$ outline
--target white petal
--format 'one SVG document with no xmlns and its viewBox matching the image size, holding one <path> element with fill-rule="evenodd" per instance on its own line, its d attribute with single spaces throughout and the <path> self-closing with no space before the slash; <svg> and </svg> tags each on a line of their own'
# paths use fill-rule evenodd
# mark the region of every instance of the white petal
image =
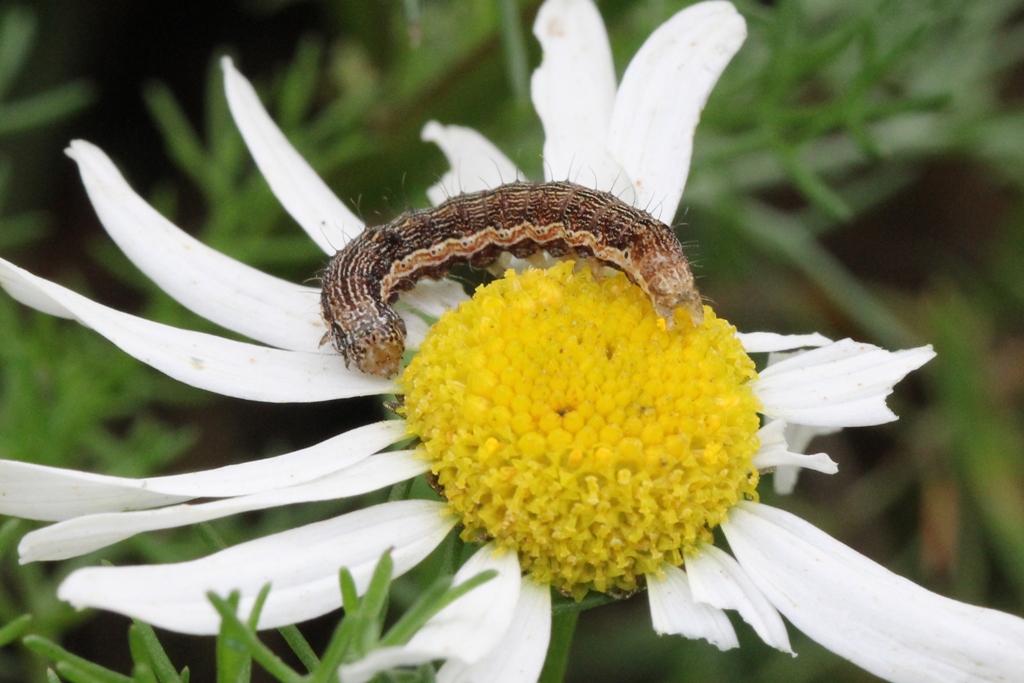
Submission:
<svg viewBox="0 0 1024 683">
<path fill-rule="evenodd" d="M 805 453 L 812 440 L 817 437 L 838 433 L 842 429 L 834 427 L 820 427 L 786 422 L 784 434 L 786 443 L 788 443 L 791 451 L 797 453 Z"/>
<path fill-rule="evenodd" d="M 705 104 L 717 80 L 746 37 L 745 21 L 729 2 L 704 2 L 686 8 L 661 25 L 648 39 L 634 57 L 626 70 L 616 98 L 606 145 L 634 183 L 638 204 L 667 222 L 672 222 L 685 185 L 691 160 L 695 130 Z"/>
<path fill-rule="evenodd" d="M 521 571 L 516 554 L 508 551 L 496 557 L 494 544 L 487 544 L 477 551 L 456 574 L 454 583 L 458 585 L 481 572 L 492 569 L 498 571 L 498 576 L 472 590 L 446 607 L 428 621 L 407 644 L 410 649 L 431 651 L 438 654 L 437 658 L 457 657 L 462 661 L 470 663 L 477 661 L 497 646 L 511 623 L 520 591 Z"/>
<path fill-rule="evenodd" d="M 73 141 L 65 153 L 77 162 L 82 179 L 97 214 L 111 237 L 138 268 L 172 297 L 192 311 L 230 330 L 279 348 L 315 352 L 326 329 L 319 313 L 319 290 L 297 285 L 265 274 L 211 249 L 185 233 L 161 215 L 131 189 L 112 162 L 100 149 L 85 141 Z"/>
<path fill-rule="evenodd" d="M 429 468 L 429 463 L 414 456 L 414 451 L 394 451 L 364 459 L 349 467 L 309 482 L 253 494 L 198 504 L 186 504 L 152 510 L 106 513 L 76 517 L 26 534 L 18 546 L 21 563 L 66 559 L 97 550 L 143 532 L 195 524 L 241 513 L 296 503 L 330 500 L 362 494 L 417 476 Z"/>
<path fill-rule="evenodd" d="M 787 424 L 781 420 L 772 420 L 758 431 L 758 436 L 760 440 L 760 448 L 753 458 L 753 466 L 760 470 L 781 466 L 793 466 L 811 469 L 828 474 L 835 474 L 838 470 L 838 465 L 825 453 L 806 455 L 790 451 L 785 436 Z"/>
<path fill-rule="evenodd" d="M 136 479 L 108 476 L 0 459 L 0 513 L 31 519 L 54 521 L 88 514 L 149 508 L 199 497 L 223 497 L 245 495 L 286 487 L 312 480 L 350 466 L 385 447 L 402 439 L 407 435 L 404 420 L 388 420 L 359 427 L 315 445 L 286 454 L 193 473 Z"/>
<path fill-rule="evenodd" d="M 809 444 L 816 436 L 831 434 L 841 430 L 837 427 L 822 427 L 796 424 L 786 422 L 784 436 L 788 447 L 784 449 L 792 453 L 805 453 Z M 796 466 L 777 462 L 772 478 L 773 490 L 780 495 L 789 495 L 793 492 L 798 481 L 802 465 Z M 767 365 L 771 366 L 802 351 L 777 351 L 769 351 Z M 758 467 L 769 467 L 766 461 L 763 465 L 757 463 Z M 764 444 L 762 439 L 762 450 Z"/>
<path fill-rule="evenodd" d="M 44 300 L 46 312 L 59 311 L 66 317 L 72 317 L 101 334 L 128 354 L 186 384 L 228 396 L 266 402 L 308 402 L 394 392 L 395 385 L 389 381 L 346 368 L 342 357 L 332 354 L 308 353 L 266 348 L 152 322 L 105 307 L 60 286 L 38 277 L 0 259 L 0 286 L 25 303 Z"/>
<path fill-rule="evenodd" d="M 806 454 L 793 453 L 781 449 L 768 452 L 760 452 L 754 457 L 753 462 L 754 467 L 760 470 L 772 468 L 784 468 L 809 469 L 826 474 L 834 474 L 838 472 L 838 465 L 826 453 Z"/>
<path fill-rule="evenodd" d="M 42 289 L 35 284 L 35 278 L 24 278 L 20 275 L 28 273 L 0 258 L 0 286 L 14 299 L 34 309 L 53 316 L 72 320 L 76 319 L 75 314 L 48 294 L 46 290 Z"/>
<path fill-rule="evenodd" d="M 648 591 L 653 627 L 658 635 L 676 634 L 693 639 L 703 638 L 723 650 L 739 647 L 738 639 L 732 626 L 724 612 L 720 609 L 695 601 L 691 591 L 686 573 L 674 566 L 664 563 L 662 567 L 666 577 L 660 578 L 653 574 L 647 575 Z"/>
<path fill-rule="evenodd" d="M 445 312 L 456 308 L 463 302 L 470 298 L 465 292 L 461 284 L 456 281 L 447 279 L 438 281 L 427 280 L 419 281 L 412 290 L 400 294 L 400 300 L 419 311 L 431 317 L 438 318 Z"/>
<path fill-rule="evenodd" d="M 614 66 L 606 31 L 599 12 L 590 0 L 552 0 L 541 5 L 532 30 L 543 48 L 543 60 L 531 78 L 531 98 L 545 130 L 544 158 L 546 178 L 550 180 L 570 180 L 586 186 L 614 193 L 630 204 L 635 198 L 627 176 L 605 146 L 616 90 Z"/>
<path fill-rule="evenodd" d="M 785 465 L 781 465 L 776 468 L 772 478 L 773 488 L 776 493 L 780 495 L 790 495 L 794 490 L 798 480 L 801 468 L 796 466 Z"/>
<path fill-rule="evenodd" d="M 760 590 L 794 625 L 819 643 L 877 676 L 896 683 L 936 683 L 1019 680 L 1024 668 L 1024 619 L 988 609 L 968 605 L 934 594 L 878 565 L 790 513 L 760 504 L 741 503 L 722 526 L 737 559 Z"/>
<path fill-rule="evenodd" d="M 257 165 L 273 192 L 286 210 L 325 252 L 332 255 L 363 230 L 364 224 L 337 197 L 290 143 L 266 111 L 249 81 L 236 70 L 230 58 L 223 57 L 221 63 L 225 78 L 225 90 L 231 114 Z"/>
<path fill-rule="evenodd" d="M 786 628 L 778 612 L 754 584 L 735 560 L 725 552 L 709 544 L 704 544 L 699 555 L 685 558 L 686 574 L 695 601 L 723 609 L 735 609 L 768 645 L 785 652 L 792 652 Z"/>
<path fill-rule="evenodd" d="M 444 174 L 441 180 L 426 191 L 432 203 L 437 205 L 449 198 L 465 193 L 491 189 L 518 180 L 521 176 L 517 166 L 489 141 L 473 129 L 454 125 L 443 126 L 435 121 L 429 121 L 422 130 L 421 137 L 424 141 L 436 143 L 448 159 L 451 170 Z"/>
<path fill-rule="evenodd" d="M 406 337 L 404 341 L 405 348 L 408 350 L 418 350 L 429 331 L 430 327 L 426 322 L 415 313 L 411 311 L 399 309 L 397 312 L 405 324 L 406 328 Z"/>
<path fill-rule="evenodd" d="M 339 667 L 337 680 L 343 683 L 366 683 L 374 678 L 378 673 L 405 666 L 416 666 L 435 660 L 434 653 L 409 649 L 405 647 L 387 647 L 370 651 L 363 658 Z"/>
<path fill-rule="evenodd" d="M 550 639 L 551 621 L 550 589 L 535 584 L 525 576 L 521 581 L 520 595 L 512 621 L 500 645 L 475 664 L 469 665 L 454 659 L 449 659 L 437 674 L 437 683 L 528 683 L 538 680 L 545 660 Z"/>
<path fill-rule="evenodd" d="M 794 453 L 805 453 L 810 443 L 814 438 L 839 432 L 841 428 L 833 427 L 821 427 L 789 423 L 785 423 L 785 440 L 789 445 L 787 449 Z M 781 464 L 777 466 L 772 478 L 772 482 L 775 492 L 781 495 L 788 495 L 792 493 L 798 480 L 800 471 L 806 461 L 798 461 L 799 466 L 794 466 Z M 811 457 L 817 460 L 823 455 L 819 453 Z M 769 357 L 769 365 L 772 363 L 772 353 Z"/>
<path fill-rule="evenodd" d="M 42 521 L 54 521 L 102 511 L 152 508 L 188 500 L 194 496 L 169 494 L 138 487 L 138 480 L 124 479 L 10 460 L 0 460 L 0 514 Z"/>
<path fill-rule="evenodd" d="M 221 620 L 205 596 L 211 591 L 223 597 L 238 589 L 241 595 L 239 614 L 244 621 L 263 585 L 273 585 L 258 622 L 261 629 L 297 623 L 332 611 L 341 605 L 338 570 L 346 566 L 352 573 L 359 591 L 365 591 L 377 562 L 385 550 L 391 549 L 396 577 L 412 568 L 436 547 L 456 522 L 453 516 L 443 514 L 444 504 L 420 499 L 383 504 L 245 543 L 190 562 L 153 566 L 91 567 L 74 571 L 59 587 L 57 596 L 78 608 L 93 607 L 118 612 L 173 631 L 202 635 L 217 633 Z"/>
<path fill-rule="evenodd" d="M 773 352 L 810 347 L 818 347 L 833 343 L 830 339 L 818 333 L 795 335 L 785 335 L 767 332 L 754 332 L 752 333 L 737 333 L 736 335 L 747 353 Z"/>
<path fill-rule="evenodd" d="M 505 635 L 512 620 L 520 594 L 521 572 L 516 556 L 511 552 L 495 558 L 493 544 L 489 544 L 477 551 L 455 575 L 453 585 L 458 585 L 483 571 L 492 569 L 498 571 L 498 575 L 467 593 L 432 617 L 405 645 L 375 650 L 359 661 L 340 667 L 340 678 L 347 683 L 360 683 L 370 680 L 376 672 L 397 667 L 456 657 L 465 662 L 475 662 L 492 650 Z"/>
<path fill-rule="evenodd" d="M 911 371 L 920 367 L 936 355 L 930 346 L 893 352 L 845 339 L 826 346 L 792 356 L 763 370 L 754 386 L 755 394 L 761 399 L 765 415 L 807 425 L 844 427 L 880 424 L 898 419 L 884 403 L 895 384 Z"/>
</svg>

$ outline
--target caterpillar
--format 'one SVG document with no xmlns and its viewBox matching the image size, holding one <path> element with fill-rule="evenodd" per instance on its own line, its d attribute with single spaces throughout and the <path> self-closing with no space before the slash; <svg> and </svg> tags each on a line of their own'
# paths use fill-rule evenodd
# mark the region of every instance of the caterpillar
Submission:
<svg viewBox="0 0 1024 683">
<path fill-rule="evenodd" d="M 366 373 L 390 378 L 398 373 L 406 335 L 406 326 L 393 307 L 399 293 L 412 288 L 420 278 L 441 279 L 458 263 L 481 269 L 494 263 L 504 251 L 524 259 L 543 250 L 556 257 L 571 255 L 620 270 L 650 298 L 657 312 L 671 327 L 675 308 L 684 307 L 695 326 L 703 321 L 702 301 L 683 250 L 671 228 L 640 209 L 628 205 L 611 194 L 564 182 L 514 182 L 489 190 L 455 196 L 432 209 L 404 213 L 389 223 L 368 228 L 331 258 L 322 280 L 321 307 L 328 330 L 322 343 L 331 342 L 346 361 Z"/>
</svg>

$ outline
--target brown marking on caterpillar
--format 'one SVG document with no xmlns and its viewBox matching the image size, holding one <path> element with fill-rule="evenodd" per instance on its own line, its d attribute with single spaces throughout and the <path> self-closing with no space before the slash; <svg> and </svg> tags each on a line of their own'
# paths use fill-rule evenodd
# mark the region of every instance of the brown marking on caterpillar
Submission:
<svg viewBox="0 0 1024 683">
<path fill-rule="evenodd" d="M 530 183 L 516 182 L 490 190 L 457 196 L 430 210 L 408 212 L 383 225 L 368 228 L 332 257 L 323 279 L 321 307 L 328 330 L 324 341 L 331 340 L 346 362 L 367 373 L 390 378 L 398 373 L 407 330 L 392 305 L 400 292 L 410 289 L 422 278 L 441 279 L 458 263 L 480 268 L 493 264 L 504 251 L 524 259 L 544 250 L 556 258 L 569 255 L 619 269 L 650 298 L 657 312 L 671 328 L 675 308 L 684 307 L 695 326 L 703 321 L 702 301 L 681 246 L 670 227 L 640 209 L 628 205 L 612 195 L 567 182 Z"/>
</svg>

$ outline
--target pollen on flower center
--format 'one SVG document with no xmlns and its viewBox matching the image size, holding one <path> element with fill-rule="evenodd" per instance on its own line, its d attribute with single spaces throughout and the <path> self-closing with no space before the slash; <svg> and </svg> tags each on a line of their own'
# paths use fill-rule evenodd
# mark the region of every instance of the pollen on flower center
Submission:
<svg viewBox="0 0 1024 683">
<path fill-rule="evenodd" d="M 638 588 L 638 578 L 657 569 L 662 562 L 681 565 L 685 553 L 701 541 L 711 541 L 711 531 L 739 499 L 756 499 L 757 473 L 750 461 L 758 447 L 759 407 L 750 387 L 757 374 L 729 324 L 706 307 L 704 324 L 694 329 L 683 311 L 676 312 L 680 323 L 668 331 L 643 292 L 620 274 L 597 283 L 587 269 L 574 273 L 571 262 L 548 269 L 515 273 L 478 290 L 472 300 L 442 316 L 401 378 L 410 433 L 417 435 L 452 511 L 461 516 L 465 541 L 495 540 L 499 546 L 517 552 L 522 566 L 535 579 L 581 598 L 588 591 L 630 591 Z"/>
</svg>

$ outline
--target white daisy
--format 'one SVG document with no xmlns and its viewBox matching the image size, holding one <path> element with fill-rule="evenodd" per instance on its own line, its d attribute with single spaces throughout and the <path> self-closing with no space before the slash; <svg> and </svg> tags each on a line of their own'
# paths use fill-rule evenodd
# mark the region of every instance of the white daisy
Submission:
<svg viewBox="0 0 1024 683">
<path fill-rule="evenodd" d="M 645 579 L 655 629 L 735 648 L 737 636 L 722 610 L 735 609 L 769 645 L 790 651 L 782 614 L 811 638 L 891 682 L 1010 680 L 1024 670 L 1024 619 L 938 597 L 889 572 L 789 513 L 754 502 L 758 470 L 785 465 L 835 472 L 827 456 L 793 454 L 784 441 L 786 423 L 821 429 L 873 425 L 897 419 L 884 402 L 896 382 L 934 357 L 930 347 L 895 352 L 815 335 L 739 334 L 711 313 L 697 330 L 661 330 L 632 290 L 615 277 L 598 284 L 563 267 L 498 282 L 439 323 L 429 336 L 417 317 L 408 316 L 410 346 L 425 348 L 401 380 L 409 396 L 409 420 L 370 424 L 293 454 L 194 474 L 131 480 L 0 460 L 0 513 L 58 522 L 27 535 L 19 546 L 22 562 L 71 558 L 137 534 L 273 506 L 356 495 L 435 469 L 451 503 L 417 500 L 387 503 L 236 546 L 192 562 L 154 566 L 77 569 L 60 585 L 59 596 L 77 606 L 109 609 L 185 633 L 215 634 L 220 622 L 205 593 L 240 590 L 243 617 L 267 582 L 273 587 L 260 616 L 260 629 L 295 623 L 338 608 L 337 570 L 347 566 L 362 592 L 380 555 L 390 548 L 397 575 L 418 564 L 459 521 L 491 538 L 457 574 L 457 582 L 491 568 L 498 576 L 442 610 L 404 646 L 376 651 L 341 670 L 345 681 L 365 680 L 384 668 L 444 658 L 441 681 L 534 681 L 539 675 L 550 637 L 550 584 L 577 595 L 592 589 L 627 590 Z M 69 149 L 104 227 L 133 262 L 183 305 L 260 346 L 169 327 L 117 312 L 0 260 L 0 283 L 14 297 L 44 312 L 78 320 L 142 361 L 186 383 L 230 396 L 274 402 L 313 401 L 394 392 L 396 383 L 345 369 L 342 359 L 318 346 L 324 331 L 314 290 L 267 276 L 210 250 L 176 228 L 135 194 L 101 150 L 78 140 Z M 704 2 L 681 11 L 650 36 L 616 86 L 605 29 L 591 0 L 548 0 L 534 24 L 545 57 L 533 80 L 533 98 L 544 125 L 546 176 L 615 191 L 668 220 L 675 214 L 686 179 L 695 125 L 712 86 L 745 37 L 744 22 L 728 2 Z M 262 173 L 286 209 L 328 254 L 364 227 L 294 150 L 263 109 L 249 84 L 226 59 L 223 69 L 231 112 Z M 519 307 L 518 314 L 551 295 L 597 316 L 579 325 L 618 327 L 634 320 L 620 346 L 600 346 L 596 361 L 583 333 L 570 344 L 593 372 L 556 373 L 526 404 L 552 407 L 550 414 L 496 410 L 528 395 L 503 379 L 501 364 L 553 360 L 542 342 L 526 354 L 523 339 L 544 342 L 556 309 L 500 328 L 486 340 L 451 357 L 449 346 L 471 339 L 474 306 Z M 432 199 L 497 185 L 518 175 L 515 165 L 474 131 L 431 123 L 423 135 L 441 146 L 453 169 L 431 193 Z M 588 466 L 595 478 L 607 465 L 620 495 L 637 495 L 638 507 L 614 508 L 635 526 L 590 517 L 580 532 L 581 515 L 600 514 L 618 503 L 590 490 L 567 507 L 561 494 L 591 483 L 574 472 Z M 668 369 L 626 374 L 621 403 L 597 406 L 603 384 L 576 384 L 601 377 L 600 356 L 612 362 L 622 350 L 634 365 Z M 467 300 L 457 284 L 426 282 L 404 298 L 409 305 L 436 316 Z M 687 483 L 690 498 L 653 490 L 645 482 L 685 475 L 717 462 L 729 481 L 700 476 Z M 448 426 L 449 432 L 422 435 L 432 462 L 407 451 L 377 452 L 426 424 Z M 484 482 L 466 453 L 483 458 L 512 453 L 491 483 Z M 755 373 L 747 354 L 812 348 Z M 453 401 L 439 399 L 452 386 L 430 374 L 446 363 L 439 374 L 477 373 Z M 611 293 L 605 304 L 625 306 L 617 319 L 580 302 Z M 711 546 L 710 528 L 721 525 L 733 555 Z M 701 403 L 685 424 L 659 419 Z M 660 546 L 650 529 L 682 538 L 675 546 Z M 683 354 L 686 362 L 651 364 L 662 352 Z M 646 510 L 652 494 L 665 506 Z M 757 411 L 772 420 L 758 429 Z M 498 400 L 498 384 L 512 393 Z"/>
</svg>

